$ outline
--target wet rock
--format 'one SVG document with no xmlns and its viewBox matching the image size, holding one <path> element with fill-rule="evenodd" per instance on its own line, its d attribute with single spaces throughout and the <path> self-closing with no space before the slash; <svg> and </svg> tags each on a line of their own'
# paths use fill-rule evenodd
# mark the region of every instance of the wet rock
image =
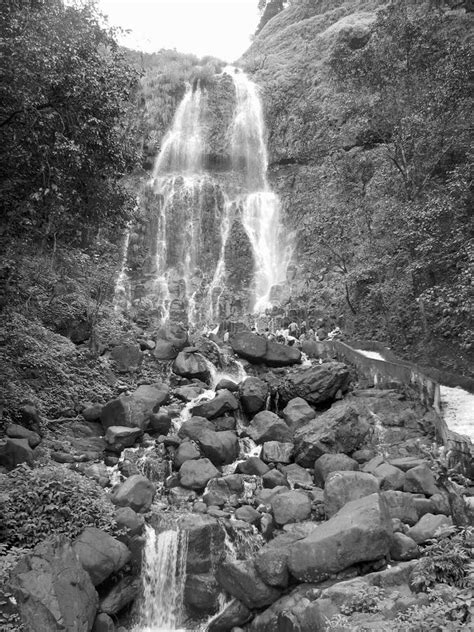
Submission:
<svg viewBox="0 0 474 632">
<path fill-rule="evenodd" d="M 128 576 L 123 578 L 115 585 L 111 589 L 104 598 L 100 601 L 99 608 L 100 612 L 108 614 L 110 616 L 115 615 L 123 609 L 127 605 L 136 599 L 138 595 L 140 587 L 140 579 L 135 577 L 130 577 Z"/>
<path fill-rule="evenodd" d="M 236 471 L 241 474 L 262 476 L 269 471 L 269 467 L 258 457 L 250 457 L 243 461 L 237 464 Z"/>
<path fill-rule="evenodd" d="M 313 530 L 307 537 L 291 545 L 288 564 L 291 574 L 300 581 L 319 581 L 356 563 L 381 559 L 388 554 L 392 536 L 392 529 L 390 517 L 385 501 L 379 494 L 372 494 L 348 503 L 333 517 Z"/>
<path fill-rule="evenodd" d="M 171 429 L 172 421 L 171 417 L 167 410 L 160 410 L 156 413 L 150 414 L 148 419 L 149 423 L 147 430 L 150 433 L 156 435 L 167 435 Z"/>
<path fill-rule="evenodd" d="M 405 476 L 405 480 L 403 489 L 405 492 L 420 493 L 430 496 L 439 493 L 433 473 L 426 463 L 407 470 Z"/>
<path fill-rule="evenodd" d="M 267 341 L 265 337 L 248 332 L 242 331 L 231 336 L 229 342 L 233 350 L 237 355 L 246 359 L 254 363 L 258 363 L 263 361 L 267 348 Z"/>
<path fill-rule="evenodd" d="M 263 444 L 261 455 L 263 461 L 267 463 L 275 463 L 288 464 L 291 462 L 294 448 L 292 443 L 286 443 L 275 441 L 268 441 Z"/>
<path fill-rule="evenodd" d="M 418 520 L 418 514 L 413 495 L 412 494 L 399 491 L 388 490 L 381 493 L 386 501 L 390 516 L 393 519 L 398 519 L 402 522 L 409 525 L 414 525 Z"/>
<path fill-rule="evenodd" d="M 139 428 L 116 426 L 109 426 L 105 434 L 105 442 L 106 440 L 108 450 L 119 453 L 128 447 L 132 447 L 135 443 L 143 434 L 143 430 Z"/>
<path fill-rule="evenodd" d="M 281 486 L 289 487 L 289 484 L 284 474 L 277 469 L 271 469 L 263 475 L 262 478 L 263 487 L 271 489 L 276 487 Z"/>
<path fill-rule="evenodd" d="M 168 500 L 170 504 L 175 507 L 187 507 L 197 499 L 197 493 L 193 490 L 178 486 L 173 486 L 169 491 Z"/>
<path fill-rule="evenodd" d="M 256 570 L 265 583 L 271 586 L 285 588 L 288 584 L 289 576 L 287 564 L 287 560 L 289 551 L 288 547 L 273 546 L 269 543 L 261 549 L 257 554 L 254 561 Z"/>
<path fill-rule="evenodd" d="M 242 603 L 236 599 L 232 599 L 217 616 L 210 621 L 208 625 L 208 632 L 227 632 L 234 629 L 236 626 L 243 625 L 251 618 L 251 611 Z"/>
<path fill-rule="evenodd" d="M 284 344 L 280 344 L 272 341 L 267 341 L 267 346 L 263 358 L 263 362 L 270 367 L 283 367 L 293 365 L 301 362 L 301 351 L 298 349 Z"/>
<path fill-rule="evenodd" d="M 145 523 L 143 515 L 138 514 L 130 507 L 118 507 L 115 514 L 117 525 L 121 528 L 125 528 L 129 536 L 134 536 L 142 533 Z"/>
<path fill-rule="evenodd" d="M 227 412 L 232 412 L 238 409 L 239 404 L 235 396 L 229 391 L 225 390 L 221 390 L 213 400 L 196 405 L 192 410 L 192 415 L 201 416 L 211 420 L 222 415 Z"/>
<path fill-rule="evenodd" d="M 323 487 L 327 477 L 331 472 L 338 471 L 359 471 L 359 464 L 353 459 L 345 454 L 341 453 L 332 454 L 328 453 L 321 456 L 314 462 L 314 482 L 318 485 Z"/>
<path fill-rule="evenodd" d="M 13 439 L 27 439 L 29 446 L 33 449 L 38 446 L 41 441 L 41 438 L 39 434 L 30 430 L 29 430 L 18 424 L 9 424 L 6 430 L 6 435 Z"/>
<path fill-rule="evenodd" d="M 419 521 L 411 528 L 408 530 L 407 535 L 414 540 L 417 544 L 421 544 L 434 537 L 440 531 L 448 527 L 452 526 L 452 518 L 441 514 L 436 515 L 428 513 L 421 517 Z"/>
<path fill-rule="evenodd" d="M 221 390 L 227 390 L 233 393 L 233 392 L 237 392 L 239 389 L 239 384 L 228 378 L 222 378 L 217 384 L 215 388 L 216 392 L 218 392 Z"/>
<path fill-rule="evenodd" d="M 142 361 L 143 355 L 138 345 L 125 343 L 115 346 L 112 350 L 110 354 L 111 359 L 116 363 L 119 372 L 128 372 L 137 370 Z"/>
<path fill-rule="evenodd" d="M 122 506 L 129 506 L 135 511 L 139 513 L 147 511 L 151 506 L 155 492 L 155 487 L 147 478 L 138 474 L 135 474 L 126 479 L 127 480 L 114 490 L 110 496 L 111 500 L 115 505 Z"/>
<path fill-rule="evenodd" d="M 334 399 L 338 391 L 345 392 L 349 386 L 350 380 L 350 373 L 348 367 L 344 364 L 337 362 L 329 362 L 322 364 L 303 368 L 290 372 L 284 376 L 278 386 L 278 391 L 283 402 L 288 402 L 296 397 L 301 397 L 310 404 L 318 404 L 329 401 Z"/>
<path fill-rule="evenodd" d="M 356 471 L 336 471 L 329 474 L 326 479 L 324 490 L 324 503 L 326 515 L 330 517 L 339 511 L 346 503 L 369 495 L 378 492 L 379 488 L 378 480 L 370 474 Z"/>
<path fill-rule="evenodd" d="M 252 561 L 225 560 L 218 566 L 216 574 L 216 578 L 220 586 L 227 592 L 241 601 L 249 608 L 261 608 L 274 602 L 279 596 L 279 591 L 265 584 L 258 574 Z"/>
<path fill-rule="evenodd" d="M 175 359 L 181 349 L 184 349 L 188 344 L 188 334 L 184 327 L 170 323 L 160 328 L 159 332 L 158 332 L 154 351 L 154 355 L 156 359 L 163 361 Z"/>
<path fill-rule="evenodd" d="M 314 606 L 320 601 L 314 601 L 319 594 L 320 591 L 302 584 L 288 594 L 283 596 L 268 608 L 259 614 L 254 618 L 249 626 L 249 632 L 321 632 L 326 629 L 325 617 L 314 611 Z M 328 617 L 331 618 L 332 612 Z"/>
<path fill-rule="evenodd" d="M 296 464 L 297 463 L 292 463 L 282 468 L 282 473 L 283 473 L 292 487 L 306 489 L 313 486 L 313 478 L 308 470 Z"/>
<path fill-rule="evenodd" d="M 31 448 L 27 439 L 23 439 L 7 438 L 3 445 L 0 444 L 0 465 L 5 467 L 7 470 L 11 470 L 23 463 L 26 463 L 32 465 L 34 458 L 33 450 Z"/>
<path fill-rule="evenodd" d="M 284 421 L 275 414 L 269 411 L 263 411 L 256 414 L 249 425 L 246 429 L 246 433 L 258 444 L 268 441 L 291 442 L 292 436 L 291 431 Z"/>
<path fill-rule="evenodd" d="M 211 572 L 217 562 L 225 556 L 225 534 L 224 530 L 216 520 L 206 514 L 193 514 L 189 513 L 180 517 L 179 526 L 186 531 L 188 535 L 188 545 L 186 567 L 186 572 L 190 574 L 199 574 Z"/>
<path fill-rule="evenodd" d="M 175 453 L 173 461 L 176 468 L 179 469 L 184 462 L 191 460 L 196 460 L 201 458 L 201 454 L 198 448 L 195 443 L 189 440 L 184 440 L 179 446 Z"/>
<path fill-rule="evenodd" d="M 199 442 L 200 439 L 206 431 L 214 431 L 215 427 L 213 423 L 205 418 L 196 416 L 184 422 L 183 422 L 178 432 L 179 437 L 184 438 L 188 438 L 194 441 Z"/>
<path fill-rule="evenodd" d="M 180 482 L 183 487 L 198 490 L 204 489 L 209 481 L 210 480 L 220 475 L 218 470 L 214 466 L 208 458 L 184 462 L 179 471 Z"/>
<path fill-rule="evenodd" d="M 162 403 L 166 401 L 169 395 L 169 386 L 160 383 L 149 385 L 141 385 L 131 396 L 122 396 L 106 403 L 102 411 L 101 418 L 102 424 L 105 430 L 110 426 L 139 427 L 143 430 L 147 428 L 150 415 L 158 410 Z"/>
<path fill-rule="evenodd" d="M 204 381 L 208 380 L 210 375 L 209 368 L 203 355 L 194 351 L 182 350 L 177 356 L 173 364 L 173 372 L 177 374 L 191 379 L 196 378 Z"/>
<path fill-rule="evenodd" d="M 259 523 L 261 515 L 259 512 L 249 505 L 243 505 L 236 510 L 235 515 L 236 519 L 241 520 L 249 524 L 256 525 Z"/>
<path fill-rule="evenodd" d="M 297 491 L 289 491 L 276 495 L 271 501 L 271 506 L 275 522 L 280 526 L 288 523 L 299 522 L 308 519 L 311 514 L 311 502 L 307 494 Z"/>
<path fill-rule="evenodd" d="M 363 415 L 359 414 L 358 409 L 347 402 L 341 402 L 319 416 L 317 420 L 313 420 L 302 426 L 295 433 L 294 438 L 296 462 L 303 467 L 313 467 L 315 460 L 326 453 L 351 453 L 362 445 L 371 428 L 370 424 Z"/>
<path fill-rule="evenodd" d="M 220 507 L 235 500 L 236 501 L 239 495 L 243 493 L 244 487 L 242 480 L 238 476 L 232 475 L 226 477 L 211 479 L 206 488 L 203 499 L 208 506 L 213 505 Z"/>
<path fill-rule="evenodd" d="M 373 475 L 378 479 L 381 490 L 404 490 L 405 475 L 403 471 L 388 463 L 384 463 L 374 469 Z"/>
<path fill-rule="evenodd" d="M 187 608 L 198 614 L 212 614 L 216 612 L 218 608 L 218 601 L 220 589 L 216 580 L 213 574 L 208 573 L 206 574 L 191 574 L 186 576 L 186 580 L 184 592 L 184 602 Z"/>
<path fill-rule="evenodd" d="M 287 424 L 293 431 L 315 418 L 316 414 L 313 408 L 300 396 L 289 401 L 287 405 L 282 411 L 283 418 Z"/>
<path fill-rule="evenodd" d="M 174 395 L 179 399 L 185 402 L 190 402 L 204 392 L 204 388 L 200 386 L 190 385 L 187 385 L 174 389 Z"/>
<path fill-rule="evenodd" d="M 115 625 L 112 618 L 108 615 L 104 613 L 99 613 L 95 619 L 93 627 L 91 632 L 115 632 Z"/>
<path fill-rule="evenodd" d="M 87 527 L 76 539 L 73 544 L 74 551 L 83 567 L 89 574 L 94 585 L 96 586 L 100 584 L 113 573 L 121 569 L 131 559 L 131 554 L 126 545 L 111 536 L 103 531 L 94 527 Z"/>
<path fill-rule="evenodd" d="M 253 415 L 265 409 L 267 398 L 269 394 L 269 388 L 267 383 L 260 379 L 255 377 L 248 377 L 239 385 L 239 394 L 243 409 L 249 415 Z"/>
<path fill-rule="evenodd" d="M 83 568 L 76 556 L 69 542 L 63 535 L 55 541 L 44 541 L 25 557 L 19 563 L 12 571 L 11 588 L 18 604 L 18 609 L 27 628 L 36 632 L 63 632 L 67 630 L 78 632 L 89 632 L 95 619 L 98 597 L 88 573 Z"/>
<path fill-rule="evenodd" d="M 417 558 L 420 554 L 418 546 L 412 538 L 402 533 L 398 532 L 393 535 L 390 547 L 390 555 L 393 560 L 398 561 L 406 561 Z"/>
<path fill-rule="evenodd" d="M 228 430 L 235 431 L 237 425 L 235 417 L 225 416 L 224 416 L 213 419 L 216 431 L 221 431 Z"/>
<path fill-rule="evenodd" d="M 203 453 L 214 465 L 224 465 L 232 463 L 237 457 L 239 453 L 239 445 L 237 437 L 235 433 L 231 431 L 216 432 L 211 430 L 207 430 L 201 434 L 198 440 L 200 446 Z"/>
</svg>

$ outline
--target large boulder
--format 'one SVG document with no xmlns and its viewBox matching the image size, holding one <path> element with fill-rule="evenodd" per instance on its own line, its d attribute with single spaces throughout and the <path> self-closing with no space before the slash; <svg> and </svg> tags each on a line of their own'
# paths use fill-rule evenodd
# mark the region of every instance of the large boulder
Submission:
<svg viewBox="0 0 474 632">
<path fill-rule="evenodd" d="M 372 494 L 348 503 L 335 515 L 331 519 L 317 527 L 305 538 L 291 545 L 288 560 L 288 566 L 291 573 L 298 580 L 307 582 L 320 581 L 356 563 L 381 559 L 388 554 L 393 533 L 390 516 L 384 499 L 378 494 Z"/>
<path fill-rule="evenodd" d="M 267 411 L 260 411 L 253 419 L 245 431 L 258 445 L 267 441 L 277 441 L 287 443 L 292 441 L 292 432 L 284 421 L 274 413 Z"/>
<path fill-rule="evenodd" d="M 234 598 L 229 602 L 224 607 L 216 616 L 211 619 L 207 625 L 208 632 L 227 632 L 230 630 L 237 629 L 237 627 L 245 624 L 251 617 L 251 611 L 242 603 L 238 600 Z"/>
<path fill-rule="evenodd" d="M 374 469 L 373 474 L 379 481 L 381 491 L 382 490 L 402 490 L 405 482 L 405 473 L 398 468 L 388 463 L 385 462 Z"/>
<path fill-rule="evenodd" d="M 296 462 L 303 467 L 312 467 L 317 458 L 326 453 L 351 453 L 363 445 L 365 439 L 372 427 L 364 414 L 360 413 L 359 408 L 348 402 L 340 402 L 332 407 L 317 418 L 300 427 L 295 433 L 294 437 Z"/>
<path fill-rule="evenodd" d="M 272 341 L 268 341 L 265 353 L 263 357 L 263 362 L 269 366 L 274 367 L 280 367 L 289 366 L 301 362 L 301 351 L 297 348 L 282 344 L 277 343 Z"/>
<path fill-rule="evenodd" d="M 12 572 L 10 585 L 17 602 L 21 617 L 27 629 L 36 632 L 90 632 L 95 618 L 98 602 L 98 597 L 89 575 L 84 569 L 74 553 L 70 543 L 63 535 L 55 541 L 49 540 L 41 543 L 30 553 L 22 559 Z"/>
<path fill-rule="evenodd" d="M 115 615 L 119 612 L 126 606 L 136 599 L 138 595 L 140 587 L 140 578 L 129 576 L 125 576 L 116 583 L 100 601 L 99 608 L 100 612 L 107 614 L 110 616 Z"/>
<path fill-rule="evenodd" d="M 226 465 L 232 463 L 237 457 L 239 453 L 239 444 L 238 439 L 235 433 L 231 431 L 224 431 L 218 432 L 207 430 L 200 437 L 198 441 L 202 451 L 207 458 L 215 465 Z"/>
<path fill-rule="evenodd" d="M 181 376 L 192 379 L 196 378 L 200 380 L 207 381 L 210 375 L 209 367 L 204 356 L 196 351 L 190 349 L 194 348 L 189 348 L 180 352 L 173 363 L 173 372 Z"/>
<path fill-rule="evenodd" d="M 179 525 L 182 530 L 186 531 L 188 540 L 187 556 L 186 561 L 186 574 L 203 574 L 211 572 L 217 562 L 224 558 L 225 554 L 225 532 L 221 525 L 213 518 L 207 515 L 186 513 L 179 516 Z M 157 516 L 158 521 L 161 519 Z"/>
<path fill-rule="evenodd" d="M 190 460 L 183 463 L 179 471 L 179 475 L 180 483 L 183 487 L 198 490 L 204 489 L 210 480 L 220 475 L 219 472 L 208 458 L 203 458 L 205 459 Z"/>
<path fill-rule="evenodd" d="M 350 372 L 348 367 L 344 364 L 337 362 L 328 362 L 324 364 L 301 368 L 287 373 L 281 380 L 278 386 L 278 391 L 283 402 L 288 402 L 296 397 L 300 397 L 312 404 L 318 404 L 332 400 L 337 395 L 338 391 L 345 392 L 349 386 L 350 380 Z"/>
<path fill-rule="evenodd" d="M 188 335 L 186 329 L 179 325 L 168 323 L 158 331 L 154 353 L 155 358 L 161 361 L 165 361 L 175 359 L 180 350 L 184 349 L 188 344 Z"/>
<path fill-rule="evenodd" d="M 73 548 L 84 569 L 88 572 L 95 587 L 100 584 L 113 573 L 121 569 L 131 559 L 131 554 L 126 545 L 103 531 L 94 527 L 87 527 L 76 539 L 73 544 Z"/>
<path fill-rule="evenodd" d="M 338 471 L 359 471 L 359 464 L 353 459 L 345 454 L 341 453 L 331 454 L 330 452 L 319 457 L 314 464 L 314 480 L 317 485 L 323 487 L 327 477 L 331 472 Z"/>
<path fill-rule="evenodd" d="M 152 413 L 156 412 L 163 403 L 168 399 L 169 393 L 169 387 L 161 383 L 147 385 L 143 385 L 137 388 L 133 394 L 128 396 L 123 395 L 106 403 L 102 410 L 101 417 L 101 422 L 105 430 L 110 426 L 138 427 L 145 431 L 149 423 L 149 418 Z"/>
<path fill-rule="evenodd" d="M 213 574 L 209 573 L 203 574 L 190 574 L 186 575 L 186 580 L 184 592 L 184 603 L 186 607 L 197 614 L 212 614 L 216 612 L 218 608 L 219 587 Z"/>
<path fill-rule="evenodd" d="M 326 515 L 329 517 L 336 513 L 348 502 L 375 493 L 379 492 L 379 484 L 377 479 L 372 475 L 367 473 L 355 471 L 336 471 L 330 473 L 326 478 L 324 490 L 324 503 Z"/>
<path fill-rule="evenodd" d="M 110 357 L 116 364 L 119 372 L 124 372 L 135 371 L 140 365 L 142 361 L 143 355 L 138 344 L 124 343 L 116 346 L 111 350 Z"/>
<path fill-rule="evenodd" d="M 287 424 L 293 431 L 315 418 L 316 414 L 313 408 L 308 404 L 306 400 L 300 397 L 297 397 L 290 400 L 287 405 L 282 411 L 283 418 Z"/>
<path fill-rule="evenodd" d="M 265 584 L 258 574 L 252 561 L 248 560 L 226 560 L 220 564 L 217 569 L 216 578 L 220 586 L 227 592 L 241 601 L 249 608 L 261 608 L 272 603 L 278 598 L 280 594 L 278 590 Z"/>
<path fill-rule="evenodd" d="M 104 437 L 109 451 L 121 453 L 126 447 L 132 447 L 135 443 L 143 434 L 143 430 L 139 428 L 135 427 L 109 426 Z"/>
<path fill-rule="evenodd" d="M 208 419 L 213 419 L 221 416 L 228 412 L 232 412 L 237 410 L 239 405 L 235 396 L 229 391 L 224 389 L 219 391 L 215 398 L 207 402 L 201 403 L 195 406 L 191 409 L 192 415 L 204 417 Z"/>
<path fill-rule="evenodd" d="M 407 535 L 414 540 L 417 544 L 421 544 L 434 537 L 435 537 L 438 532 L 443 530 L 452 526 L 452 518 L 441 514 L 436 515 L 428 513 L 421 517 L 419 521 L 412 527 L 408 530 Z"/>
<path fill-rule="evenodd" d="M 416 523 L 419 517 L 415 501 L 415 497 L 410 493 L 406 493 L 401 491 L 392 490 L 382 491 L 381 494 L 385 499 L 391 519 L 397 519 L 404 523 L 412 526 Z"/>
<path fill-rule="evenodd" d="M 240 384 L 239 389 L 240 398 L 244 411 L 249 415 L 253 415 L 265 409 L 267 399 L 269 392 L 268 384 L 262 380 L 256 377 L 248 377 Z"/>
<path fill-rule="evenodd" d="M 422 464 L 408 470 L 405 475 L 405 479 L 403 489 L 405 492 L 420 493 L 430 496 L 439 493 L 439 488 L 437 487 L 435 478 L 433 473 L 427 464 Z"/>
<path fill-rule="evenodd" d="M 152 503 L 155 492 L 155 487 L 151 481 L 142 475 L 136 474 L 129 477 L 116 489 L 114 489 L 111 495 L 111 501 L 116 505 L 121 507 L 126 506 L 130 507 L 138 513 L 145 512 L 149 509 Z"/>
<path fill-rule="evenodd" d="M 27 463 L 28 465 L 32 465 L 34 458 L 34 454 L 27 439 L 7 438 L 3 445 L 0 444 L 0 465 L 4 466 L 7 470 L 11 470 L 23 463 Z"/>
<path fill-rule="evenodd" d="M 197 442 L 199 442 L 200 438 L 208 431 L 215 431 L 215 426 L 211 421 L 203 417 L 199 417 L 195 416 L 182 423 L 177 435 L 182 438 L 187 438 Z"/>
<path fill-rule="evenodd" d="M 262 362 L 267 350 L 267 341 L 265 337 L 244 331 L 231 336 L 229 342 L 234 352 L 238 355 L 254 363 Z"/>
<path fill-rule="evenodd" d="M 270 502 L 275 522 L 281 526 L 289 523 L 300 522 L 308 519 L 311 514 L 311 501 L 306 493 L 298 491 L 288 491 L 274 496 Z"/>
</svg>

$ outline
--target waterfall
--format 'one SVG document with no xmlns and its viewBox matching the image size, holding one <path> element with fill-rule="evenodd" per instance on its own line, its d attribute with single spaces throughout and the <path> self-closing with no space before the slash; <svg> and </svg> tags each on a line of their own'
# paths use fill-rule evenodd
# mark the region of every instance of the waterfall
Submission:
<svg viewBox="0 0 474 632">
<path fill-rule="evenodd" d="M 117 313 L 121 311 L 129 311 L 131 304 L 131 293 L 130 284 L 126 270 L 127 264 L 127 260 L 130 238 L 130 225 L 127 225 L 124 233 L 121 250 L 121 264 L 120 271 L 115 284 L 114 297 L 113 301 L 114 307 L 114 311 Z"/>
<path fill-rule="evenodd" d="M 133 632 L 165 632 L 177 630 L 181 621 L 187 550 L 187 537 L 186 533 L 176 528 L 170 528 L 158 533 L 151 527 L 147 525 L 142 574 L 142 596 L 139 622 Z"/>
</svg>

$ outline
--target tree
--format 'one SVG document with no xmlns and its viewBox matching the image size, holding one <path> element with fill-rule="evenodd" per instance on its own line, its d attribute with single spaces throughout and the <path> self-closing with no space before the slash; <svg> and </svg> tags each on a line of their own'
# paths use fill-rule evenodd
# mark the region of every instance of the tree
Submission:
<svg viewBox="0 0 474 632">
<path fill-rule="evenodd" d="M 269 20 L 270 20 L 274 17 L 287 6 L 289 0 L 259 0 L 258 4 L 258 8 L 260 12 L 261 16 L 259 23 L 256 30 L 256 35 L 260 32 Z"/>
</svg>

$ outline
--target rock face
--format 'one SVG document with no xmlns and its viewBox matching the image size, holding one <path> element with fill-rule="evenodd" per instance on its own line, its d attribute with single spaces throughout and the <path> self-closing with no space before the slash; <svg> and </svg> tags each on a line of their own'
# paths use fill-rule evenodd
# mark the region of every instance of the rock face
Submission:
<svg viewBox="0 0 474 632">
<path fill-rule="evenodd" d="M 352 565 L 359 562 L 381 559 L 389 552 L 392 535 L 392 527 L 388 509 L 383 498 L 378 494 L 372 494 L 346 504 L 335 516 L 312 531 L 309 536 L 291 545 L 289 554 L 288 563 L 291 574 L 300 581 L 319 581 Z"/>
<path fill-rule="evenodd" d="M 324 491 L 324 502 L 326 515 L 330 517 L 336 513 L 348 502 L 378 492 L 379 488 L 378 480 L 370 474 L 362 472 L 352 471 L 337 471 L 329 474 L 326 479 Z"/>
<path fill-rule="evenodd" d="M 98 597 L 88 573 L 83 569 L 67 539 L 61 536 L 57 542 L 46 541 L 37 546 L 28 556 L 21 561 L 13 571 L 11 584 L 21 616 L 28 629 L 37 632 L 90 632 L 94 621 L 98 602 Z"/>
<path fill-rule="evenodd" d="M 185 349 L 178 354 L 173 364 L 173 371 L 178 375 L 192 379 L 195 378 L 206 381 L 209 377 L 209 368 L 203 355 L 197 352 L 188 350 Z"/>
<path fill-rule="evenodd" d="M 94 585 L 96 586 L 100 584 L 113 573 L 121 569 L 131 559 L 131 554 L 127 546 L 103 531 L 94 527 L 90 527 L 85 529 L 73 543 L 73 549 L 83 567 L 89 574 Z"/>
<path fill-rule="evenodd" d="M 343 402 L 335 405 L 316 419 L 309 422 L 298 429 L 294 435 L 296 462 L 303 467 L 312 467 L 316 459 L 326 453 L 351 453 L 361 447 L 371 428 L 368 422 L 351 403 Z"/>
<path fill-rule="evenodd" d="M 259 576 L 252 561 L 247 561 L 227 560 L 218 567 L 216 577 L 219 584 L 223 589 L 238 599 L 249 608 L 260 608 L 270 604 L 278 598 L 279 594 L 278 590 L 265 584 Z"/>
<path fill-rule="evenodd" d="M 137 474 L 131 476 L 111 494 L 111 500 L 115 505 L 132 507 L 131 508 L 138 513 L 147 511 L 150 507 L 152 503 L 155 491 L 154 485 L 145 477 Z"/>
<path fill-rule="evenodd" d="M 268 441 L 290 442 L 292 438 L 291 431 L 285 422 L 274 413 L 267 411 L 262 411 L 256 415 L 246 429 L 247 434 L 258 444 Z"/>
<path fill-rule="evenodd" d="M 349 368 L 344 364 L 337 362 L 329 362 L 323 364 L 300 369 L 289 373 L 282 379 L 278 387 L 278 391 L 283 402 L 288 402 L 297 397 L 301 397 L 310 404 L 319 404 L 333 399 L 338 391 L 345 392 L 349 386 L 350 378 Z"/>
<path fill-rule="evenodd" d="M 264 410 L 269 392 L 269 388 L 266 382 L 255 377 L 247 377 L 240 385 L 239 389 L 240 399 L 244 410 L 248 415 L 253 415 L 260 411 Z"/>
</svg>

